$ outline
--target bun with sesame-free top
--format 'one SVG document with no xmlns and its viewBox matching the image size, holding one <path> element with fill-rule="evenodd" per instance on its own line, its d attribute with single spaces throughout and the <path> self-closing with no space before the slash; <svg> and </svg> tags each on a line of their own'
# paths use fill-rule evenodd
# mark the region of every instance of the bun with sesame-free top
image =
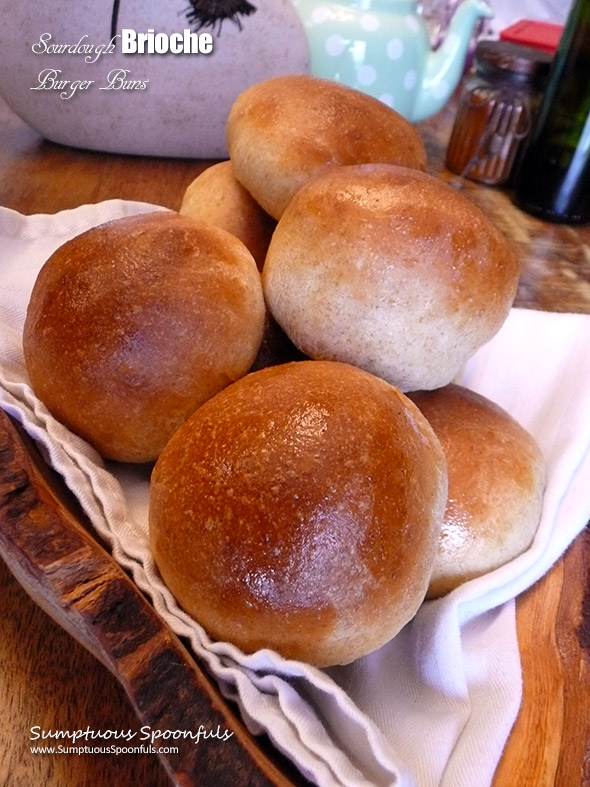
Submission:
<svg viewBox="0 0 590 787">
<path fill-rule="evenodd" d="M 322 666 L 347 663 L 385 644 L 413 617 L 422 602 L 430 578 L 446 496 L 447 478 L 443 452 L 427 421 L 409 399 L 387 383 L 351 365 L 331 362 L 301 361 L 265 369 L 246 376 L 207 402 L 177 431 L 157 461 L 152 476 L 149 517 L 151 549 L 163 579 L 179 604 L 215 638 L 230 642 L 247 652 L 270 647 L 284 656 Z"/>
<path fill-rule="evenodd" d="M 377 99 L 357 90 L 336 82 L 307 75 L 288 75 L 273 78 L 252 86 L 238 96 L 229 114 L 227 126 L 228 148 L 236 177 L 268 214 L 278 219 L 297 190 L 310 179 L 331 166 L 376 162 L 386 162 L 426 170 L 427 160 L 424 145 L 416 128 L 401 115 Z"/>
</svg>

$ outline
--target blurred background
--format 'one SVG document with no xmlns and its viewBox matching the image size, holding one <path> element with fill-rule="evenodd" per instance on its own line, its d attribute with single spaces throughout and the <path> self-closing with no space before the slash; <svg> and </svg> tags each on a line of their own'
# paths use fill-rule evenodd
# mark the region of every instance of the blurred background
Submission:
<svg viewBox="0 0 590 787">
<path fill-rule="evenodd" d="M 563 25 L 566 19 L 572 4 L 572 0 L 487 0 L 494 13 L 494 17 L 489 20 L 481 20 L 479 35 L 491 38 L 498 38 L 501 31 L 523 18 Z M 423 0 L 420 4 L 424 18 L 428 21 L 431 30 L 434 45 L 438 42 L 439 35 L 443 33 L 461 0 Z"/>
</svg>

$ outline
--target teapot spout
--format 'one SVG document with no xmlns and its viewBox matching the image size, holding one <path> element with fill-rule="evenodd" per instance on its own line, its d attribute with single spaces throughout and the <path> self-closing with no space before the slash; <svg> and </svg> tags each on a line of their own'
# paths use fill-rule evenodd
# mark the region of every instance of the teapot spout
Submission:
<svg viewBox="0 0 590 787">
<path fill-rule="evenodd" d="M 462 76 L 471 38 L 476 22 L 482 18 L 490 18 L 494 15 L 488 4 L 482 0 L 463 0 L 454 14 L 444 41 L 436 50 L 429 53 L 426 61 L 421 90 L 418 96 L 411 119 L 415 123 L 437 113 L 450 97 Z"/>
</svg>

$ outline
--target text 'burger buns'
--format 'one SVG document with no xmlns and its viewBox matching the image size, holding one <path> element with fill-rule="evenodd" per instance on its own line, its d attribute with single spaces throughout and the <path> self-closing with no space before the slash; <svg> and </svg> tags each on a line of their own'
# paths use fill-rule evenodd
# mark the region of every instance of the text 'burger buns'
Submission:
<svg viewBox="0 0 590 787">
<path fill-rule="evenodd" d="M 336 82 L 308 75 L 288 75 L 274 78 L 254 85 L 238 96 L 229 115 L 227 129 L 229 151 L 236 177 L 268 213 L 278 220 L 298 187 L 330 165 L 376 162 L 386 162 L 426 170 L 427 159 L 423 143 L 416 129 L 401 115 L 374 97 Z"/>
<path fill-rule="evenodd" d="M 306 184 L 295 196 L 276 227 L 263 270 L 263 284 L 268 305 L 275 318 L 298 348 L 312 358 L 346 361 L 365 369 L 406 390 L 438 388 L 450 382 L 466 360 L 498 331 L 508 314 L 516 291 L 520 267 L 509 244 L 479 207 L 440 179 L 412 169 L 382 164 L 336 167 Z"/>
<path fill-rule="evenodd" d="M 165 582 L 182 607 L 215 638 L 231 642 L 249 653 L 268 646 L 285 656 L 322 666 L 350 662 L 387 642 L 417 612 L 428 584 L 446 498 L 446 469 L 441 447 L 421 412 L 399 390 L 353 366 L 329 362 L 301 361 L 257 371 L 241 379 L 204 404 L 175 434 L 156 463 L 152 478 L 149 520 L 152 552 Z"/>
<path fill-rule="evenodd" d="M 250 194 L 234 177 L 231 161 L 221 161 L 207 168 L 192 181 L 185 191 L 179 213 L 207 222 L 226 230 L 240 239 L 248 249 L 256 261 L 258 268 L 262 269 L 267 250 L 276 222 L 267 215 Z"/>
<path fill-rule="evenodd" d="M 411 393 L 411 397 L 429 421 L 440 440 L 447 459 L 449 480 L 448 501 L 444 517 L 437 557 L 427 597 L 436 597 L 451 591 L 461 583 L 500 567 L 526 550 L 531 544 L 540 520 L 545 479 L 545 463 L 539 447 L 533 437 L 504 410 L 483 396 L 454 384 L 437 391 Z"/>
<path fill-rule="evenodd" d="M 58 420 L 89 441 L 105 457 L 122 461 L 141 462 L 155 459 L 175 429 L 204 401 L 249 370 L 260 345 L 265 316 L 260 276 L 253 258 L 241 242 L 227 232 L 173 213 L 161 212 L 128 217 L 98 226 L 64 243 L 45 263 L 32 290 L 22 341 L 26 365 L 34 391 Z"/>
</svg>

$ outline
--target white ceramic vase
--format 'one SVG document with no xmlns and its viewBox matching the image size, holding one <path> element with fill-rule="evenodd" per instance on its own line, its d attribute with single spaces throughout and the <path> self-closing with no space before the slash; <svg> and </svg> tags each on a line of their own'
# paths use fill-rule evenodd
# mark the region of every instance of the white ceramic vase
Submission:
<svg viewBox="0 0 590 787">
<path fill-rule="evenodd" d="M 308 44 L 303 26 L 290 0 L 259 0 L 210 3 L 167 0 L 54 0 L 48 3 L 0 0 L 0 94 L 18 116 L 51 141 L 80 148 L 128 154 L 214 159 L 227 157 L 225 126 L 230 107 L 237 95 L 250 85 L 278 74 L 307 72 L 309 68 Z M 187 30 L 212 33 L 213 51 L 209 54 L 162 53 L 122 54 L 120 38 L 114 40 L 113 52 L 104 52 L 97 57 L 97 49 L 108 47 L 114 22 L 118 33 L 124 28 L 145 34 L 150 30 L 170 36 Z M 237 8 L 233 16 L 199 28 L 206 16 L 198 17 L 198 7 Z M 52 45 L 77 47 L 78 51 L 49 51 Z M 80 51 L 92 45 L 92 53 Z"/>
</svg>

